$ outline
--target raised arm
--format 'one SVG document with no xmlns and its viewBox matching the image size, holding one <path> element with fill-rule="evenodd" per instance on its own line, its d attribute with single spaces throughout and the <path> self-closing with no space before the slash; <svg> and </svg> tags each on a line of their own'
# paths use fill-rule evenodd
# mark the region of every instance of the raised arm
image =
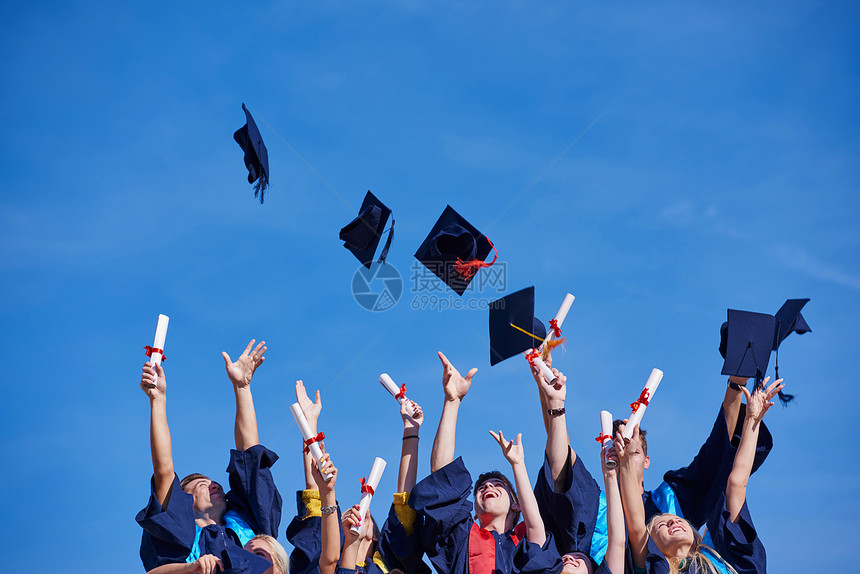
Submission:
<svg viewBox="0 0 860 574">
<path fill-rule="evenodd" d="M 576 454 L 570 446 L 565 413 L 566 391 L 566 377 L 556 369 L 551 370 L 558 378 L 554 385 L 547 384 L 539 370 L 532 366 L 532 373 L 540 393 L 545 427 L 547 434 L 546 453 L 555 487 L 558 491 L 566 478 L 568 452 L 570 452 L 570 465 L 575 464 Z M 551 356 L 547 361 L 548 366 L 551 365 Z"/>
<path fill-rule="evenodd" d="M 607 453 L 601 448 L 601 463 L 603 472 L 606 501 L 607 532 L 608 540 L 605 563 L 611 572 L 616 573 L 624 572 L 626 536 L 623 505 L 618 480 L 617 466 L 611 469 L 606 466 L 607 459 L 617 461 L 617 456 L 614 447 Z"/>
<path fill-rule="evenodd" d="M 497 433 L 489 431 L 501 448 L 503 454 L 511 465 L 516 489 L 519 495 L 519 506 L 526 529 L 526 537 L 528 541 L 543 546 L 546 540 L 546 531 L 539 511 L 537 502 L 529 480 L 524 458 L 524 451 L 522 441 L 522 433 L 518 434 L 515 441 L 509 441 L 505 439 L 501 430 Z"/>
<path fill-rule="evenodd" d="M 311 401 L 301 380 L 297 380 L 295 389 L 296 398 L 306 418 L 311 431 L 314 436 L 318 433 L 318 420 L 322 410 L 320 391 L 316 390 L 315 401 Z M 306 487 L 306 490 L 317 490 L 312 471 L 312 467 L 316 464 L 310 452 L 303 452 L 303 464 Z"/>
<path fill-rule="evenodd" d="M 402 403 L 400 411 L 403 423 L 403 431 L 401 457 L 398 476 L 397 490 L 398 494 L 404 492 L 409 493 L 416 483 L 417 476 L 420 427 L 424 420 L 422 411 L 419 405 L 413 401 L 409 401 L 415 416 L 410 416 L 407 402 Z"/>
<path fill-rule="evenodd" d="M 320 493 L 322 509 L 321 524 L 321 554 L 319 560 L 320 574 L 334 574 L 341 551 L 340 540 L 340 526 L 336 507 L 335 486 L 337 475 L 337 470 L 331 461 L 329 454 L 325 453 L 321 460 L 321 471 L 314 465 L 312 470 L 314 479 Z M 323 478 L 322 473 L 330 473 L 334 475 L 328 482 Z M 324 452 L 324 443 L 319 443 Z"/>
<path fill-rule="evenodd" d="M 175 475 L 172 456 L 172 445 L 166 412 L 166 379 L 164 371 L 161 365 L 154 366 L 148 361 L 143 366 L 140 387 L 149 398 L 151 411 L 150 424 L 150 441 L 153 472 L 154 492 L 160 504 L 164 507 L 168 505 L 171 486 Z"/>
<path fill-rule="evenodd" d="M 473 368 L 467 373 L 466 377 L 462 377 L 459 372 L 448 360 L 440 350 L 438 355 L 443 365 L 443 386 L 445 397 L 442 414 L 434 441 L 431 453 L 431 473 L 451 463 L 454 459 L 457 418 L 461 401 L 466 395 L 470 387 L 472 378 L 479 369 Z"/>
<path fill-rule="evenodd" d="M 242 451 L 259 444 L 259 440 L 256 416 L 250 384 L 255 371 L 265 361 L 263 354 L 267 349 L 263 340 L 254 348 L 255 339 L 252 339 L 234 363 L 228 354 L 222 351 L 228 376 L 233 385 L 236 402 L 236 416 L 234 430 L 236 449 Z"/>
<path fill-rule="evenodd" d="M 638 424 L 634 429 L 632 439 L 623 439 L 624 424 L 618 426 L 614 440 L 617 455 L 619 462 L 618 469 L 623 512 L 626 521 L 634 564 L 638 568 L 644 568 L 647 555 L 647 547 L 648 535 L 645 522 L 646 518 L 644 504 L 642 500 L 642 487 L 638 471 L 639 465 L 635 458 L 641 454 L 641 447 Z"/>
<path fill-rule="evenodd" d="M 755 389 L 752 395 L 745 387 L 741 387 L 747 401 L 746 414 L 743 426 L 740 442 L 726 486 L 726 504 L 729 515 L 731 521 L 736 523 L 745 501 L 747 485 L 754 461 L 757 442 L 762 420 L 765 414 L 774 403 L 769 401 L 784 387 L 781 379 L 775 381 L 765 388 Z M 763 385 L 767 385 L 769 379 L 765 378 Z"/>
<path fill-rule="evenodd" d="M 727 427 L 727 431 L 730 442 L 731 441 L 736 427 L 743 396 L 741 390 L 747 384 L 748 378 L 730 376 L 723 402 L 722 407 Z"/>
<path fill-rule="evenodd" d="M 358 534 L 353 533 L 351 528 L 360 526 L 362 519 L 359 514 L 359 505 L 355 504 L 342 514 L 342 528 L 344 536 L 344 546 L 341 557 L 340 564 L 341 569 L 351 570 L 355 570 L 358 559 L 358 554 L 361 540 Z"/>
</svg>

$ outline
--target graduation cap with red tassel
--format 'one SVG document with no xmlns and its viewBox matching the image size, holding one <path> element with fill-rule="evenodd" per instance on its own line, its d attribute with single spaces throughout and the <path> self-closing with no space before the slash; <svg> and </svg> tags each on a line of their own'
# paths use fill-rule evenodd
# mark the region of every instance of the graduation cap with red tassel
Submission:
<svg viewBox="0 0 860 574">
<path fill-rule="evenodd" d="M 482 268 L 491 266 L 496 262 L 498 254 L 493 243 L 448 204 L 424 241 L 415 253 L 415 257 L 459 295 L 462 295 L 478 271 Z M 491 262 L 484 262 L 491 250 L 496 254 Z"/>
</svg>

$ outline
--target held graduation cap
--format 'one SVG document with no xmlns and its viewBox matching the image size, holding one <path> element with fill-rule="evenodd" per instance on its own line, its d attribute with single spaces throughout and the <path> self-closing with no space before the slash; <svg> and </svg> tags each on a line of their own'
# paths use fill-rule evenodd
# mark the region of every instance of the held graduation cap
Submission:
<svg viewBox="0 0 860 574">
<path fill-rule="evenodd" d="M 538 319 L 534 317 L 534 287 L 532 286 L 508 295 L 489 304 L 490 366 L 539 346 L 546 337 L 546 329 L 544 324 Z"/>
<path fill-rule="evenodd" d="M 792 332 L 804 333 L 812 331 L 800 313 L 801 309 L 809 299 L 787 300 L 775 317 L 771 315 L 728 309 L 728 321 L 721 326 L 721 341 L 719 349 L 725 360 L 722 374 L 741 377 L 755 377 L 757 384 L 764 378 L 771 351 L 777 350 L 782 341 Z M 779 396 L 783 404 L 790 402 L 795 396 L 780 391 Z M 778 366 L 775 366 L 775 376 L 779 379 Z"/>
<path fill-rule="evenodd" d="M 772 348 L 775 320 L 772 315 L 729 309 L 727 313 L 727 322 L 721 326 L 721 338 L 720 351 L 725 360 L 722 371 L 723 375 L 751 378 L 755 377 L 756 383 L 764 379 Z"/>
<path fill-rule="evenodd" d="M 373 257 L 392 211 L 368 190 L 357 216 L 354 220 L 340 230 L 339 236 L 345 246 L 366 268 L 370 269 Z M 386 258 L 393 238 L 394 218 L 385 244 L 378 259 L 378 263 L 385 263 Z"/>
<path fill-rule="evenodd" d="M 244 151 L 244 162 L 249 172 L 248 183 L 254 183 L 255 197 L 259 197 L 261 205 L 264 200 L 264 193 L 269 184 L 269 169 L 267 149 L 255 122 L 249 111 L 243 102 L 242 108 L 246 116 L 246 124 L 234 133 L 234 139 Z"/>
<path fill-rule="evenodd" d="M 489 267 L 495 263 L 498 253 L 489 264 L 484 261 L 491 251 L 495 251 L 495 248 L 488 238 L 481 233 L 452 208 L 448 205 L 416 252 L 415 257 L 459 295 L 463 294 L 477 271 L 483 267 Z"/>
</svg>

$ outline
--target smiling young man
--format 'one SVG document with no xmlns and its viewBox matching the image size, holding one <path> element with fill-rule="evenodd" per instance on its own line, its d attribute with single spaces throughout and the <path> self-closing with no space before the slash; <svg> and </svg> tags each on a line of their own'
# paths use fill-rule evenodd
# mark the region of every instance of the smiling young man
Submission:
<svg viewBox="0 0 860 574">
<path fill-rule="evenodd" d="M 457 417 L 460 405 L 467 393 L 477 369 L 470 370 L 464 378 L 440 351 L 439 357 L 443 365 L 444 406 L 431 454 L 431 474 L 413 488 L 408 503 L 417 513 L 416 530 L 423 550 L 438 572 L 445 574 L 508 574 L 512 572 L 543 571 L 557 571 L 562 567 L 557 553 L 543 552 L 547 539 L 528 480 L 525 466 L 521 440 L 506 441 L 501 433 L 493 433 L 512 469 L 514 478 L 524 497 L 522 501 L 518 500 L 516 490 L 509 479 L 497 471 L 481 474 L 472 489 L 472 479 L 461 458 L 454 459 Z M 471 492 L 474 496 L 474 505 L 468 500 Z M 524 521 L 518 524 L 522 509 Z"/>
<path fill-rule="evenodd" d="M 253 573 L 266 571 L 273 565 L 241 548 L 257 534 L 277 535 L 281 512 L 281 498 L 275 486 L 270 467 L 278 458 L 276 454 L 259 444 L 256 418 L 250 386 L 255 369 L 264 361 L 265 343 L 261 342 L 255 349 L 253 339 L 235 363 L 223 352 L 228 376 L 233 384 L 236 401 L 236 417 L 234 431 L 236 450 L 232 450 L 228 467 L 230 491 L 226 496 L 221 485 L 202 474 L 190 474 L 180 481 L 174 470 L 171 438 L 166 415 L 166 378 L 162 366 L 144 363 L 140 386 L 151 401 L 150 436 L 153 473 L 149 504 L 135 517 L 143 529 L 140 553 L 146 570 L 169 564 L 197 564 L 200 568 L 193 571 L 208 571 L 216 561 L 229 561 L 237 571 Z"/>
</svg>

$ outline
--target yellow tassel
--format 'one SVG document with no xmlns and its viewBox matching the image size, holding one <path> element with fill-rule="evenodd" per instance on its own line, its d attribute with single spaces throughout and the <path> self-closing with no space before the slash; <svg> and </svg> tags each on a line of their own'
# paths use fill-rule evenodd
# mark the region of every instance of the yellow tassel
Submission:
<svg viewBox="0 0 860 574">
<path fill-rule="evenodd" d="M 563 337 L 560 339 L 554 339 L 547 342 L 546 343 L 542 352 L 541 355 L 542 360 L 546 360 L 552 350 L 561 345 L 565 342 L 565 338 Z"/>
<path fill-rule="evenodd" d="M 537 341 L 542 342 L 545 340 L 527 331 L 526 330 L 511 323 L 509 323 L 510 326 L 519 331 L 533 338 Z"/>
</svg>

